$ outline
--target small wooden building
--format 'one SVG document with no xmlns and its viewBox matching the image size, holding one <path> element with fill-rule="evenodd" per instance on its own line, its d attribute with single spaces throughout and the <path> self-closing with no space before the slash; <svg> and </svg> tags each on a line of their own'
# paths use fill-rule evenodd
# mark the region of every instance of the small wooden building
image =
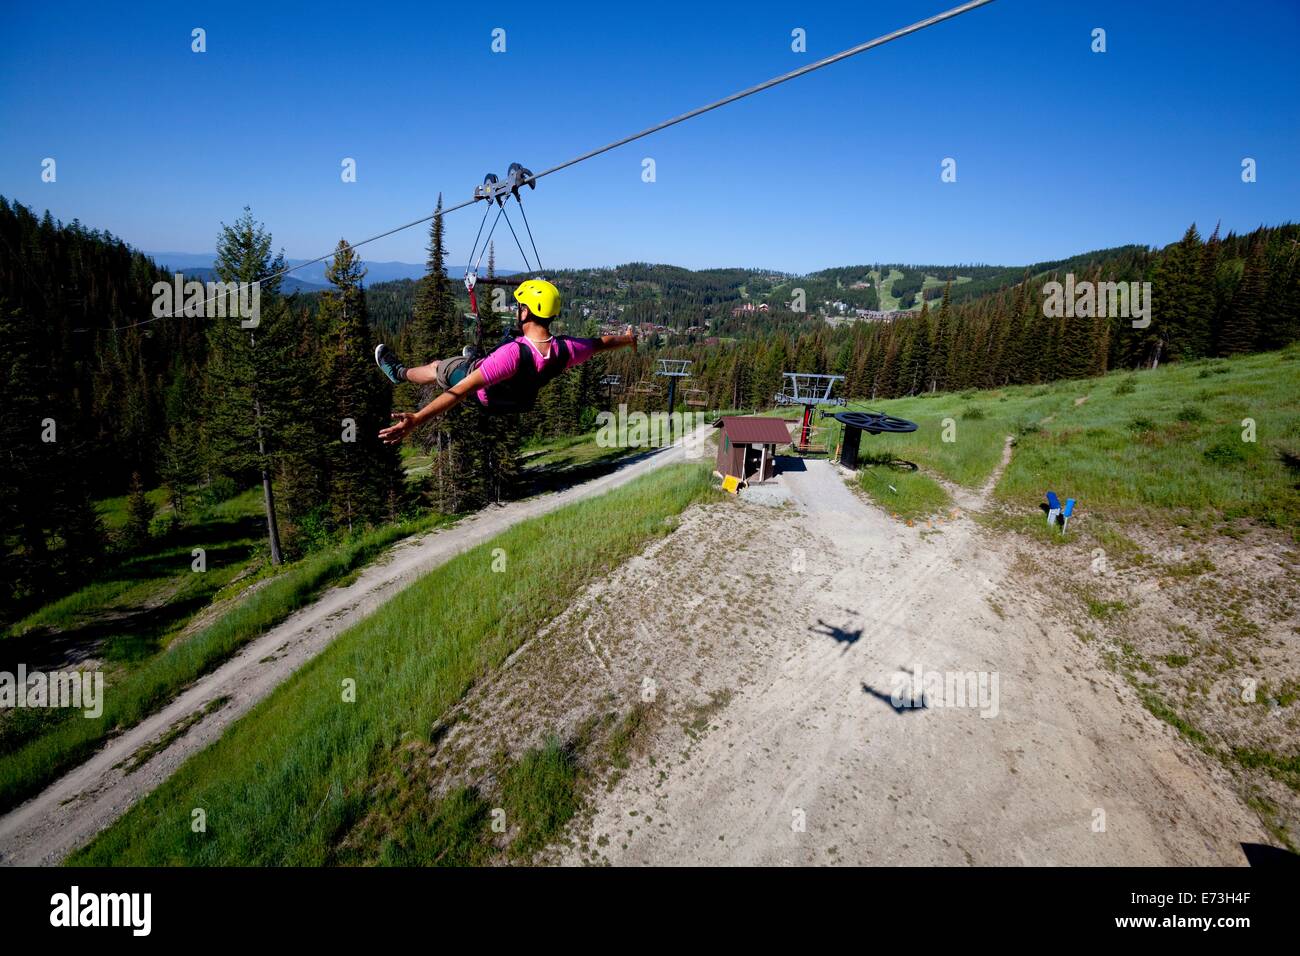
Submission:
<svg viewBox="0 0 1300 956">
<path fill-rule="evenodd" d="M 725 416 L 715 426 L 721 428 L 715 469 L 723 477 L 730 475 L 748 482 L 760 482 L 772 478 L 776 473 L 775 453 L 778 446 L 788 445 L 791 441 L 788 423 L 780 419 L 767 417 Z"/>
</svg>

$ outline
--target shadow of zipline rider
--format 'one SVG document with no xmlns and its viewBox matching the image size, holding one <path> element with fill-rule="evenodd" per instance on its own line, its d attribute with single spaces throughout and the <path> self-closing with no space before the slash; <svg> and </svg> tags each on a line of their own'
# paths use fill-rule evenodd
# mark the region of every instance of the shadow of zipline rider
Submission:
<svg viewBox="0 0 1300 956">
<path fill-rule="evenodd" d="M 863 681 L 861 686 L 864 693 L 877 699 L 889 706 L 896 713 L 901 715 L 915 711 L 920 711 L 928 709 L 923 696 L 918 700 L 911 697 L 895 702 L 893 696 L 878 690 Z"/>
<path fill-rule="evenodd" d="M 823 636 L 831 637 L 837 643 L 843 645 L 843 651 L 847 652 L 850 647 L 861 639 L 863 632 L 863 627 L 852 630 L 831 625 L 819 618 L 817 624 L 809 628 L 810 632 Z"/>
</svg>

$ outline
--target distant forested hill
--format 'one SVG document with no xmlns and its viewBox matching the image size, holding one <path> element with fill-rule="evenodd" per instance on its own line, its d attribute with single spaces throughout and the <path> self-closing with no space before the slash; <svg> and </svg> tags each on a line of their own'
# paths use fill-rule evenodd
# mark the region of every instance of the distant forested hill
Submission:
<svg viewBox="0 0 1300 956">
<path fill-rule="evenodd" d="M 681 338 L 685 343 L 708 335 L 726 337 L 764 336 L 780 330 L 790 333 L 809 330 L 825 319 L 854 318 L 853 310 L 908 311 L 941 297 L 950 282 L 950 303 L 959 305 L 1017 285 L 1029 278 L 1045 281 L 1052 275 L 1073 272 L 1080 275 L 1098 269 L 1116 276 L 1133 274 L 1149 251 L 1145 247 L 1129 245 L 1023 266 L 883 264 L 835 267 L 800 276 L 763 269 L 742 268 L 693 270 L 662 264 L 632 263 L 612 267 L 554 271 L 547 275 L 564 292 L 567 322 L 579 330 L 592 321 L 608 325 L 623 323 L 662 325 L 679 331 L 708 326 L 709 332 Z M 370 307 L 377 326 L 395 337 L 413 300 L 415 283 L 409 280 L 370 284 Z M 792 311 L 791 304 L 797 290 L 803 291 L 804 311 Z M 454 291 L 468 309 L 468 299 L 458 285 Z M 764 315 L 749 310 L 760 305 L 768 307 Z"/>
</svg>

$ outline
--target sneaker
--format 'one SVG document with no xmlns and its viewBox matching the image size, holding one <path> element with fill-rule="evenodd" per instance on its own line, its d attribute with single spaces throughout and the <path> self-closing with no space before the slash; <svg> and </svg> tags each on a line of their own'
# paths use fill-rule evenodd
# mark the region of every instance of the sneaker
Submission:
<svg viewBox="0 0 1300 956">
<path fill-rule="evenodd" d="M 375 348 L 375 362 L 393 384 L 400 384 L 406 381 L 406 368 L 398 359 L 394 352 L 382 342 Z"/>
</svg>

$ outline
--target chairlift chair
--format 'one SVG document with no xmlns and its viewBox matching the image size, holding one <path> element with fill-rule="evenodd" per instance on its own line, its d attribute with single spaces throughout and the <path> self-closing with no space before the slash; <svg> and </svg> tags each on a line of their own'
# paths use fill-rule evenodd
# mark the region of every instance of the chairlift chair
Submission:
<svg viewBox="0 0 1300 956">
<path fill-rule="evenodd" d="M 792 449 L 800 454 L 824 454 L 829 450 L 825 440 L 827 430 L 825 426 L 810 426 L 806 431 L 802 429 L 797 430 L 796 435 L 791 442 Z"/>
</svg>

